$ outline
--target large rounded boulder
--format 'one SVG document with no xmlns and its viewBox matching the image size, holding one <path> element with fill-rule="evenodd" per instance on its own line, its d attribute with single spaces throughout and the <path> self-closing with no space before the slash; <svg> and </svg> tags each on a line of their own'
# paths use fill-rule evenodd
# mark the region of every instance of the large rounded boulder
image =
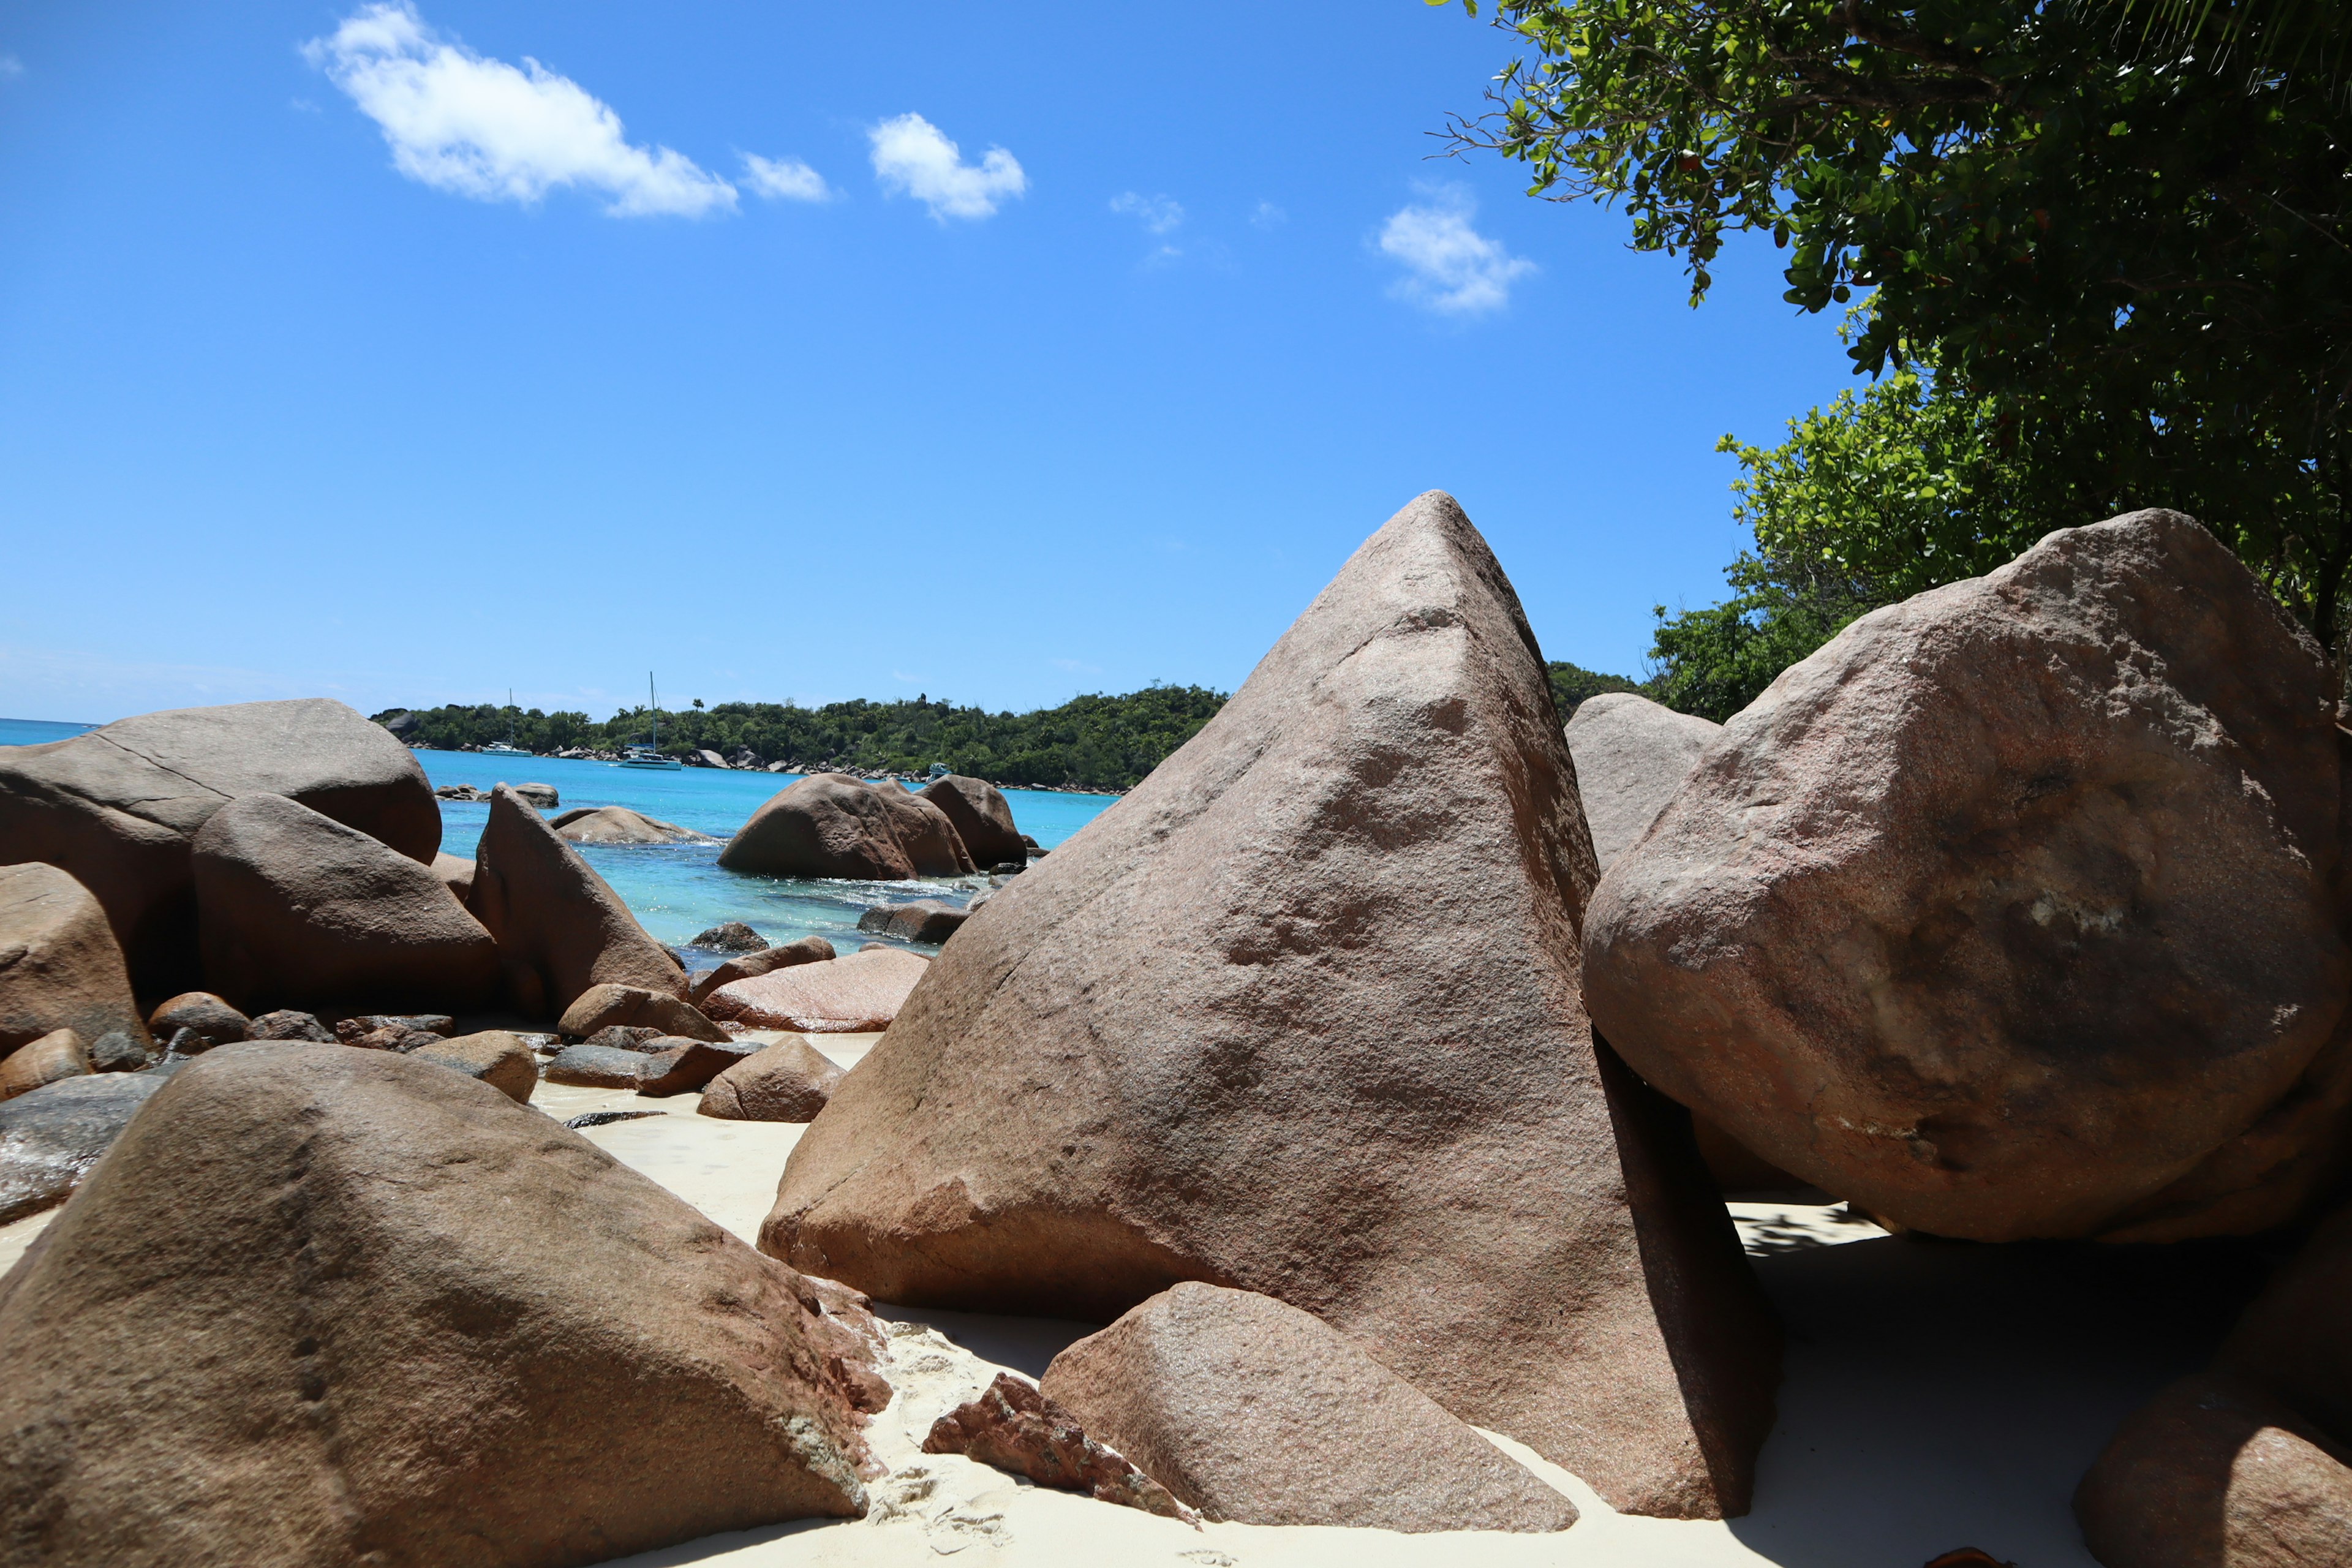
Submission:
<svg viewBox="0 0 2352 1568">
<path fill-rule="evenodd" d="M 2054 533 L 2004 568 L 1870 614 L 1780 678 L 1720 736 L 1643 840 L 1608 869 L 1585 923 L 1587 993 L 1596 1026 L 1642 1075 L 1776 1165 L 1923 1232 L 1987 1240 L 2091 1236 L 2152 1240 L 2261 1229 L 2292 1216 L 2332 1171 L 2352 1078 L 2344 1029 L 2352 965 L 2341 926 L 2342 773 L 2332 676 L 2317 647 L 2230 552 L 2190 518 L 2155 510 Z"/>
<path fill-rule="evenodd" d="M 718 860 L 727 869 L 773 876 L 880 880 L 956 875 L 975 869 L 973 860 L 949 818 L 937 805 L 892 783 L 871 784 L 846 774 L 829 773 L 803 777 L 762 805 L 728 843 Z"/>
<path fill-rule="evenodd" d="M 161 711 L 126 719 L 59 742 L 0 749 L 0 863 L 42 860 L 73 874 L 104 906 L 142 994 L 161 995 L 198 984 L 198 957 L 189 849 L 194 834 L 216 809 L 240 795 L 263 792 L 287 796 L 375 838 L 404 856 L 429 865 L 440 842 L 441 817 L 430 786 L 413 753 L 389 732 L 339 701 L 299 700 Z"/>
<path fill-rule="evenodd" d="M 1580 703 L 1566 725 L 1566 738 L 1576 769 L 1578 786 L 1597 860 L 1602 871 L 1641 837 L 1668 801 L 1678 792 L 1707 744 L 1719 733 L 1722 727 L 1704 718 L 1675 711 L 1633 692 L 1600 693 Z"/>
<path fill-rule="evenodd" d="M 862 1515 L 863 1416 L 879 1392 L 865 1349 L 809 1285 L 551 1119 L 458 1072 L 389 1052 L 276 1043 L 226 1046 L 192 1063 L 153 1095 L 0 1291 L 0 1535 L 16 1559 L 63 1567 L 352 1563 L 499 1565 L 581 1564 L 799 1517 Z"/>
<path fill-rule="evenodd" d="M 1213 721 L 1131 793 L 989 900 L 929 964 L 880 1042 L 842 1082 L 791 1154 L 761 1247 L 885 1300 L 1103 1321 L 1188 1279 L 1259 1292 L 1318 1316 L 1461 1419 L 1515 1436 L 1586 1479 L 1618 1509 L 1688 1518 L 1743 1512 L 1778 1374 L 1776 1330 L 1679 1112 L 1595 1045 L 1579 994 L 1579 928 L 1595 870 L 1540 653 L 1501 566 L 1453 499 L 1434 491 L 1410 504 L 1361 547 Z"/>
<path fill-rule="evenodd" d="M 1027 847 L 1017 828 L 1008 800 L 997 787 L 979 778 L 950 773 L 929 782 L 919 795 L 939 807 L 952 824 L 975 866 L 982 868 L 1004 864 L 1026 866 Z"/>
<path fill-rule="evenodd" d="M 0 867 L 0 1057 L 58 1029 L 72 1029 L 87 1043 L 119 1031 L 145 1045 L 150 1037 L 133 995 L 121 949 L 102 906 L 75 878 L 53 865 L 34 862 Z"/>
<path fill-rule="evenodd" d="M 499 980 L 498 952 L 488 931 L 460 904 L 435 869 L 297 802 L 272 794 L 244 795 L 215 812 L 193 839 L 193 866 L 206 979 L 215 992 L 246 1009 L 344 1002 L 465 1011 L 489 1001 Z"/>
</svg>

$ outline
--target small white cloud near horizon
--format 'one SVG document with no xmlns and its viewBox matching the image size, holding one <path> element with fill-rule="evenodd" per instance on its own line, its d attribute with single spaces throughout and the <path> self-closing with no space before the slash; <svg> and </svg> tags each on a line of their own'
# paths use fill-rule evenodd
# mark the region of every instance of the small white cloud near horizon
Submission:
<svg viewBox="0 0 2352 1568">
<path fill-rule="evenodd" d="M 1185 213 L 1181 205 L 1165 195 L 1146 197 L 1129 190 L 1113 198 L 1109 204 L 1111 212 L 1136 216 L 1149 234 L 1164 237 L 1183 224 Z"/>
<path fill-rule="evenodd" d="M 1408 268 L 1391 291 L 1397 297 L 1444 314 L 1477 314 L 1507 306 L 1512 283 L 1538 269 L 1532 261 L 1511 256 L 1499 242 L 1481 235 L 1471 226 L 1476 205 L 1466 190 L 1456 184 L 1424 189 L 1425 202 L 1403 207 L 1389 218 L 1380 233 L 1379 249 Z"/>
<path fill-rule="evenodd" d="M 606 194 L 609 216 L 699 216 L 737 207 L 736 188 L 671 149 L 631 144 L 614 110 L 574 82 L 526 57 L 520 68 L 477 54 L 436 34 L 408 0 L 380 0 L 349 15 L 331 36 L 303 44 L 303 56 L 381 127 L 399 173 L 425 185 L 478 200 L 534 204 L 555 186 L 577 186 Z"/>
<path fill-rule="evenodd" d="M 745 166 L 744 184 L 756 194 L 771 199 L 824 203 L 837 195 L 814 168 L 799 159 L 786 158 L 772 160 L 747 153 L 741 155 Z"/>
<path fill-rule="evenodd" d="M 868 130 L 873 169 L 885 189 L 922 200 L 935 220 L 944 223 L 950 217 L 976 220 L 993 216 L 1001 200 L 1025 195 L 1028 179 L 1014 157 L 1003 147 L 991 147 L 977 165 L 963 163 L 958 145 L 919 114 L 909 112 L 877 123 Z"/>
</svg>

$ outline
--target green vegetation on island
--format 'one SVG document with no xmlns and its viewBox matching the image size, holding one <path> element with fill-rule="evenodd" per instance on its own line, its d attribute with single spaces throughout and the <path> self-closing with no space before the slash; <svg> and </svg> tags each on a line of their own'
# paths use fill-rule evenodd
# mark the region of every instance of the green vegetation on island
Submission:
<svg viewBox="0 0 2352 1568">
<path fill-rule="evenodd" d="M 728 703 L 660 710 L 660 751 L 677 757 L 707 748 L 731 761 L 743 749 L 765 762 L 798 763 L 812 771 L 923 773 L 934 763 L 1004 786 L 1119 790 L 1129 788 L 1200 729 L 1223 703 L 1225 695 L 1199 687 L 1153 686 L 1124 696 L 1086 695 L 1053 709 L 1016 714 L 919 699 L 884 703 L 859 700 L 812 709 L 770 703 Z M 575 749 L 610 751 L 651 742 L 651 716 L 645 707 L 630 708 L 600 723 L 584 713 L 485 705 L 386 711 L 373 716 L 414 744 L 449 750 L 508 740 L 539 753 Z"/>
</svg>

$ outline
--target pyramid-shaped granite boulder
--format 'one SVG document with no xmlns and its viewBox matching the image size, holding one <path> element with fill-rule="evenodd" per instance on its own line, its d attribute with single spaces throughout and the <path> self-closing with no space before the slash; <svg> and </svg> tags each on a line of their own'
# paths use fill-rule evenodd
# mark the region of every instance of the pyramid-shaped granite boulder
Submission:
<svg viewBox="0 0 2352 1568">
<path fill-rule="evenodd" d="M 1583 1477 L 1619 1509 L 1686 1518 L 1738 1513 L 1770 1415 L 1778 1334 L 1691 1145 L 1687 1121 L 1595 1046 L 1580 998 L 1579 921 L 1596 868 L 1540 655 L 1508 582 L 1452 498 L 1432 491 L 1368 541 L 1211 723 L 1125 799 L 992 899 L 933 963 L 881 1043 L 844 1082 L 793 1152 L 761 1245 L 806 1271 L 845 1280 L 885 1300 L 1107 1320 L 1185 1279 L 1260 1291 L 1320 1316 L 1465 1420 L 1516 1436 Z"/>
</svg>

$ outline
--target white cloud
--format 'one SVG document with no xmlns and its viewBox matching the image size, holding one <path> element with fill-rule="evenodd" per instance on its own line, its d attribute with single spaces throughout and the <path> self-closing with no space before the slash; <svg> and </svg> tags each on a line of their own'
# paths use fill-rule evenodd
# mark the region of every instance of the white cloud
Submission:
<svg viewBox="0 0 2352 1568">
<path fill-rule="evenodd" d="M 919 114 L 907 113 L 877 124 L 869 130 L 874 171 L 884 186 L 924 202 L 934 218 L 942 222 L 950 217 L 979 219 L 993 215 L 1001 199 L 1022 195 L 1027 188 L 1026 175 L 1009 151 L 992 146 L 977 165 L 963 163 L 958 146 Z"/>
<path fill-rule="evenodd" d="M 1135 216 L 1148 232 L 1155 236 L 1166 235 L 1182 225 L 1186 214 L 1181 205 L 1164 195 L 1148 197 L 1129 190 L 1112 199 L 1108 206 L 1112 212 Z"/>
<path fill-rule="evenodd" d="M 9 80 L 23 77 L 26 68 L 20 58 L 13 54 L 0 54 L 0 80 Z"/>
<path fill-rule="evenodd" d="M 1260 200 L 1250 219 L 1253 226 L 1264 229 L 1271 229 L 1278 226 L 1286 221 L 1286 213 L 1283 208 L 1268 201 Z"/>
<path fill-rule="evenodd" d="M 1510 256 L 1500 243 L 1477 233 L 1471 224 L 1476 206 L 1467 193 L 1456 185 L 1428 190 L 1426 203 L 1406 206 L 1389 217 L 1379 238 L 1380 250 L 1404 265 L 1409 273 L 1391 290 L 1399 297 L 1444 313 L 1472 314 L 1496 310 L 1507 304 L 1512 282 L 1538 269 L 1533 262 Z"/>
<path fill-rule="evenodd" d="M 789 158 L 771 160 L 753 154 L 743 154 L 744 184 L 757 194 L 772 199 L 822 203 L 832 198 L 835 194 L 819 174 L 804 162 Z"/>
<path fill-rule="evenodd" d="M 736 206 L 736 189 L 670 148 L 632 145 L 615 111 L 577 84 L 526 57 L 521 68 L 482 57 L 437 36 L 405 0 L 366 5 L 345 19 L 331 37 L 306 43 L 303 53 L 382 128 L 399 172 L 425 184 L 478 200 L 533 203 L 556 186 L 577 186 L 606 193 L 610 216 L 697 216 Z"/>
</svg>

